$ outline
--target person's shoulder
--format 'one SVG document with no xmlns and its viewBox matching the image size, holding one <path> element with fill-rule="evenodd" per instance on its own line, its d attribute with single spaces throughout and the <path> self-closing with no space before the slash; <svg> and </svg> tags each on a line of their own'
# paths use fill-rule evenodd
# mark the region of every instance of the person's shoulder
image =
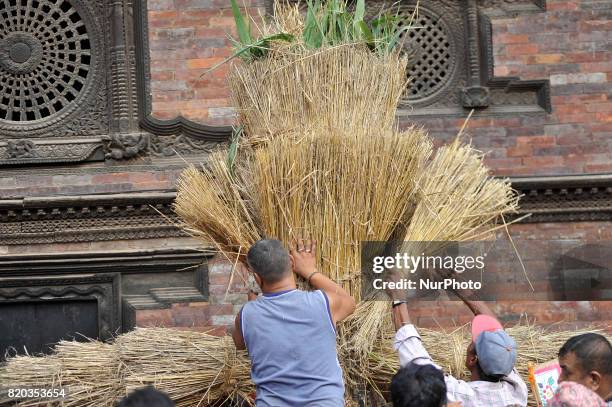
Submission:
<svg viewBox="0 0 612 407">
<path fill-rule="evenodd" d="M 472 386 L 473 382 L 468 382 L 457 378 L 449 374 L 445 374 L 444 377 L 445 383 L 447 387 L 447 393 L 450 394 L 453 399 L 452 401 L 463 401 L 471 399 L 474 397 L 475 393 L 474 387 L 478 386 Z"/>
<path fill-rule="evenodd" d="M 327 307 L 329 304 L 329 298 L 323 290 L 317 289 L 318 290 L 307 291 L 299 290 L 295 290 L 300 292 L 298 294 L 303 300 L 303 301 L 307 302 L 311 304 L 319 304 Z"/>
</svg>

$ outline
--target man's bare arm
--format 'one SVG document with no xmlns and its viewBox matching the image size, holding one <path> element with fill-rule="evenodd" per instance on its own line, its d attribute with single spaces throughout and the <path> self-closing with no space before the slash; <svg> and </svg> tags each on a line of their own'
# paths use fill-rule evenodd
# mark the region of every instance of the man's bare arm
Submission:
<svg viewBox="0 0 612 407">
<path fill-rule="evenodd" d="M 236 349 L 242 350 L 247 348 L 242 334 L 241 323 L 241 312 L 239 312 L 236 316 L 232 336 Z"/>
<path fill-rule="evenodd" d="M 392 317 L 396 332 L 405 325 L 412 323 L 409 314 L 408 308 L 406 302 L 399 304 L 392 308 Z"/>
<path fill-rule="evenodd" d="M 355 300 L 339 285 L 316 270 L 316 241 L 312 240 L 297 239 L 290 244 L 290 252 L 293 263 L 293 268 L 295 273 L 307 280 L 314 288 L 323 290 L 328 297 L 331 314 L 334 323 L 341 321 L 353 313 L 356 306 Z"/>
<path fill-rule="evenodd" d="M 495 318 L 498 318 L 495 314 L 491 309 L 485 302 L 477 300 L 469 300 L 468 297 L 469 293 L 463 293 L 459 290 L 453 291 L 470 309 L 475 315 L 489 315 Z"/>
</svg>

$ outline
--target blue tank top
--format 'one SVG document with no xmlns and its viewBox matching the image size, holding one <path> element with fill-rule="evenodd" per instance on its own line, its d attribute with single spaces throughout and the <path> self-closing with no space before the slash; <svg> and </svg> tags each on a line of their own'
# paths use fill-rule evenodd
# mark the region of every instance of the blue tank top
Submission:
<svg viewBox="0 0 612 407">
<path fill-rule="evenodd" d="M 336 333 L 331 317 L 327 296 L 321 290 L 313 291 L 290 290 L 283 292 L 263 295 L 245 305 L 241 312 L 241 325 L 243 337 L 251 360 L 251 377 L 257 388 L 256 407 L 344 407 L 344 383 L 336 349 Z"/>
</svg>

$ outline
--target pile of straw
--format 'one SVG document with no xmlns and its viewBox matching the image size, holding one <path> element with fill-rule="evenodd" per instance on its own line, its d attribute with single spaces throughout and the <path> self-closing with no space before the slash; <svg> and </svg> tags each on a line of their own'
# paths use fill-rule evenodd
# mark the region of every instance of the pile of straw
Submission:
<svg viewBox="0 0 612 407">
<path fill-rule="evenodd" d="M 0 382 L 6 388 L 31 388 L 46 389 L 63 387 L 67 389 L 67 398 L 49 405 L 60 405 L 68 407 L 77 406 L 114 406 L 114 401 L 124 393 L 120 377 L 120 362 L 114 345 L 94 341 L 84 342 L 62 341 L 55 346 L 55 351 L 51 356 L 39 357 L 20 356 L 9 359 L 0 370 Z M 22 407 L 47 405 L 49 400 L 24 400 L 15 405 Z"/>
<path fill-rule="evenodd" d="M 423 130 L 414 127 L 400 132 L 395 125 L 395 108 L 406 87 L 406 60 L 396 52 L 385 54 L 371 52 L 365 45 L 349 43 L 312 49 L 304 46 L 274 46 L 264 58 L 233 66 L 228 80 L 244 131 L 238 154 L 214 153 L 202 168 L 190 167 L 180 177 L 175 208 L 184 229 L 207 246 L 212 245 L 233 261 L 243 260 L 250 245 L 263 236 L 285 240 L 304 235 L 319 240 L 318 270 L 344 286 L 359 301 L 369 297 L 360 290 L 360 243 L 364 241 L 387 241 L 391 239 L 459 241 L 474 239 L 496 229 L 499 217 L 517 210 L 517 199 L 507 181 L 490 178 L 479 152 L 457 140 L 432 155 L 432 141 Z M 157 329 L 140 329 L 122 336 L 108 350 L 107 370 L 91 370 L 103 379 L 81 381 L 93 399 L 119 390 L 127 391 L 150 383 L 167 392 L 180 406 L 213 405 L 223 399 L 250 394 L 253 388 L 249 380 L 249 364 L 244 354 L 235 351 L 230 338 L 216 338 L 197 333 Z M 388 319 L 388 304 L 380 301 L 362 301 L 354 315 L 340 326 L 338 348 L 349 391 L 366 384 L 382 394 L 398 364 L 391 345 L 392 329 Z M 453 372 L 458 372 L 466 335 L 426 333 L 424 339 L 436 361 Z M 60 351 L 44 360 L 50 372 L 47 377 L 32 369 L 31 380 L 70 380 L 74 367 L 88 351 L 82 349 L 70 357 L 59 358 Z M 296 35 L 304 26 L 295 10 L 277 15 L 276 25 Z M 546 349 L 525 347 L 546 360 L 554 357 L 557 347 L 541 341 L 536 343 Z M 32 358 L 16 358 L 3 369 L 4 374 L 15 375 L 20 365 L 34 364 Z M 420 254 L 432 249 L 421 245 L 412 248 Z M 78 405 L 89 405 L 84 397 Z"/>
<path fill-rule="evenodd" d="M 384 133 L 392 129 L 397 105 L 406 87 L 406 60 L 395 54 L 379 56 L 369 51 L 366 47 L 353 44 L 315 50 L 295 49 L 274 52 L 267 58 L 247 64 L 233 66 L 229 76 L 229 84 L 232 91 L 233 105 L 237 107 L 240 123 L 244 126 L 247 138 L 254 143 L 271 138 L 305 131 L 314 125 L 332 129 L 343 129 L 347 131 L 368 129 L 372 131 Z"/>
<path fill-rule="evenodd" d="M 111 406 L 124 395 L 137 388 L 150 384 L 168 393 L 179 407 L 218 406 L 226 401 L 240 398 L 248 401 L 255 388 L 250 381 L 250 365 L 245 353 L 236 351 L 231 339 L 215 337 L 202 333 L 159 328 L 139 328 L 132 332 L 119 336 L 112 345 L 94 341 L 85 343 L 63 342 L 57 345 L 54 354 L 42 357 L 25 356 L 13 357 L 0 368 L 0 381 L 4 387 L 19 387 L 44 388 L 69 386 L 68 399 L 52 403 L 45 400 L 26 400 L 16 405 L 23 407 L 62 406 Z M 560 347 L 566 340 L 588 330 L 562 331 L 545 329 L 526 322 L 507 329 L 518 345 L 517 369 L 526 381 L 528 362 L 541 363 L 555 358 Z M 455 377 L 468 380 L 469 374 L 464 367 L 465 353 L 470 340 L 469 328 L 464 326 L 449 332 L 419 329 L 424 344 L 435 362 Z M 366 377 L 369 388 L 382 396 L 386 394 L 388 383 L 399 367 L 397 355 L 393 349 L 393 331 L 387 328 L 384 336 L 376 339 L 372 350 L 357 371 Z M 391 326 L 389 314 L 383 316 L 385 326 Z M 535 400 L 530 396 L 529 405 L 535 407 Z M 345 368 L 356 368 L 355 364 L 347 364 Z M 9 401 L 0 399 L 2 406 Z M 588 332 L 601 332 L 590 328 Z M 348 383 L 354 386 L 362 383 Z M 340 356 L 345 356 L 341 348 Z"/>
<path fill-rule="evenodd" d="M 165 392 L 181 407 L 212 405 L 234 399 L 238 396 L 246 398 L 255 389 L 250 381 L 250 364 L 245 352 L 237 351 L 234 346 L 231 337 L 216 337 L 201 333 L 160 328 L 140 328 L 117 338 L 116 344 L 123 367 L 122 383 L 127 392 L 148 385 L 152 385 Z"/>
</svg>

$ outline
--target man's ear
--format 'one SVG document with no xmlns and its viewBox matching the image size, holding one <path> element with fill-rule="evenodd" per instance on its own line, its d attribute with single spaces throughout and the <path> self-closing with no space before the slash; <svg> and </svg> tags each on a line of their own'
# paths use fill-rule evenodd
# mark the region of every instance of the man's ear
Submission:
<svg viewBox="0 0 612 407">
<path fill-rule="evenodd" d="M 477 365 L 478 363 L 478 358 L 475 352 L 473 352 L 469 354 L 467 358 L 468 367 L 472 367 Z"/>
<path fill-rule="evenodd" d="M 596 371 L 592 371 L 588 373 L 588 378 L 587 378 L 589 385 L 590 389 L 596 392 L 599 388 L 601 385 L 602 381 L 602 377 L 600 373 Z"/>
<path fill-rule="evenodd" d="M 294 259 L 292 255 L 290 254 L 289 253 L 290 262 L 290 266 L 292 271 L 295 270 L 294 265 Z"/>
<path fill-rule="evenodd" d="M 255 280 L 259 286 L 262 290 L 263 292 L 263 281 L 259 275 L 257 273 L 253 272 L 252 274 L 253 274 Z"/>
</svg>

